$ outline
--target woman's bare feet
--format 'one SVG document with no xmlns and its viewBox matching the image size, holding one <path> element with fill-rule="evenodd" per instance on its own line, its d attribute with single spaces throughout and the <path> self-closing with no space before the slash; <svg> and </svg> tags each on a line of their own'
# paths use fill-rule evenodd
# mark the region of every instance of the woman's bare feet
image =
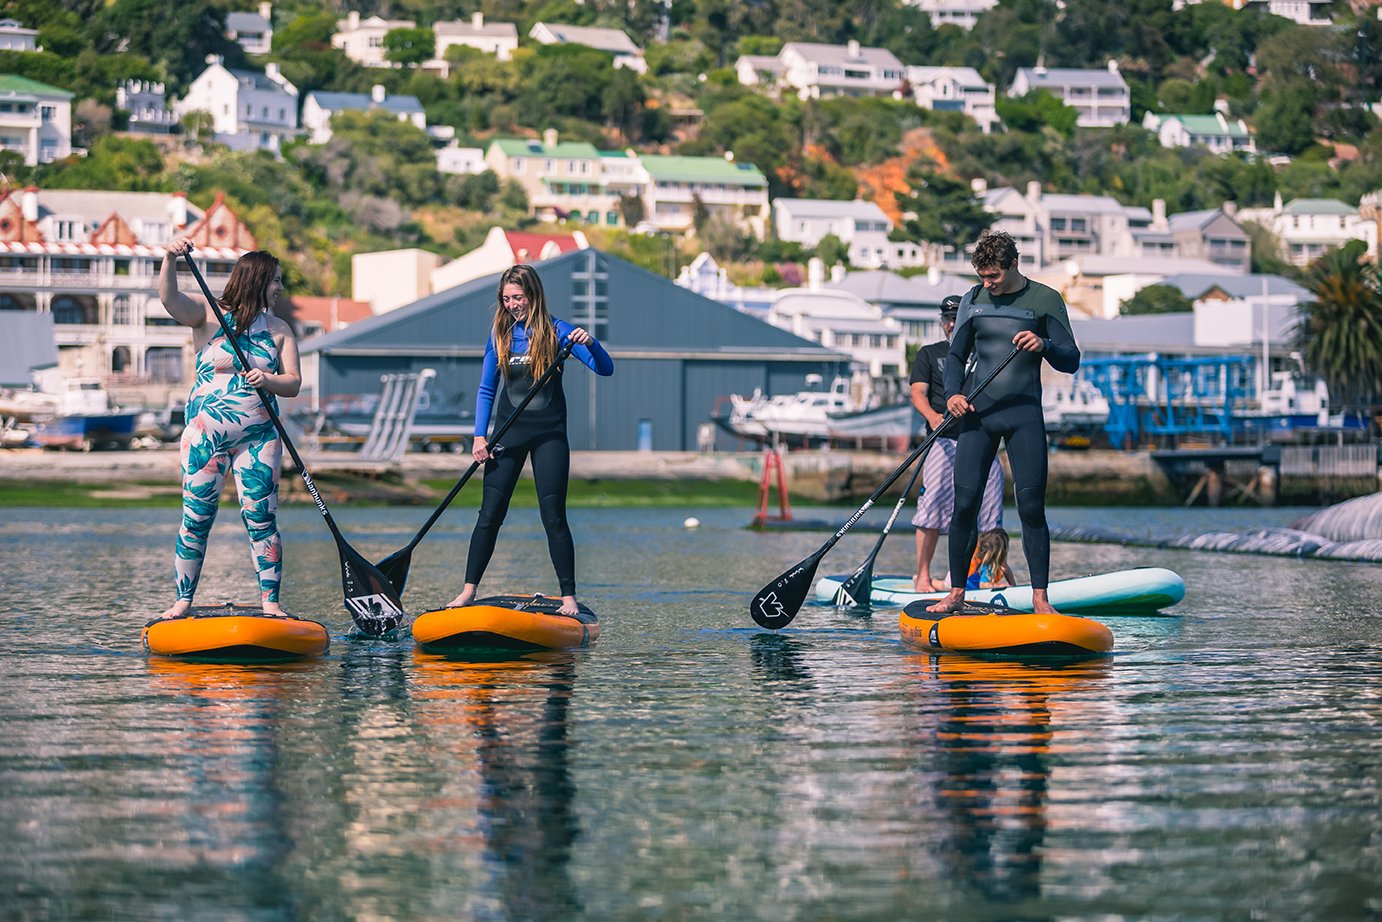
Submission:
<svg viewBox="0 0 1382 922">
<path fill-rule="evenodd" d="M 562 605 L 558 608 L 557 613 L 572 616 L 579 614 L 579 607 L 575 596 L 562 596 Z"/>
<path fill-rule="evenodd" d="M 925 576 L 919 573 L 913 575 L 913 590 L 919 592 L 927 592 L 931 591 L 931 585 L 933 581 L 928 572 Z"/>
<path fill-rule="evenodd" d="M 951 588 L 944 598 L 927 607 L 926 611 L 939 614 L 953 613 L 964 609 L 965 593 L 964 588 Z"/>
<path fill-rule="evenodd" d="M 192 600 L 178 600 L 174 605 L 159 615 L 157 620 L 169 619 L 184 616 L 192 609 Z"/>
<path fill-rule="evenodd" d="M 470 605 L 473 601 L 478 588 L 476 584 L 468 583 L 464 585 L 463 590 L 446 606 L 451 608 L 464 607 Z"/>
<path fill-rule="evenodd" d="M 261 609 L 265 615 L 282 617 L 286 614 L 277 601 L 261 600 Z"/>
</svg>

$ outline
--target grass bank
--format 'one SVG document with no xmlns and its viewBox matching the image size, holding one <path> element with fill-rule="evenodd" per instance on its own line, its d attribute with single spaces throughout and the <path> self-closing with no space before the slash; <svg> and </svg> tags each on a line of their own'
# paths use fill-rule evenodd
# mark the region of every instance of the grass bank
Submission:
<svg viewBox="0 0 1382 922">
<path fill-rule="evenodd" d="M 647 479 L 593 480 L 573 479 L 569 487 L 568 506 L 574 508 L 613 507 L 749 507 L 756 503 L 758 485 L 746 481 L 726 480 L 679 480 Z M 126 508 L 131 507 L 180 508 L 180 487 L 165 481 L 136 481 L 98 484 L 73 481 L 0 481 L 0 507 Z M 339 506 L 430 506 L 440 501 L 455 483 L 454 479 L 410 481 L 399 479 L 325 475 L 313 478 L 319 492 L 334 511 Z M 310 505 L 312 501 L 297 474 L 283 475 L 281 501 L 284 506 Z M 478 507 L 481 495 L 481 482 L 477 479 L 467 484 L 452 504 L 461 507 Z M 516 508 L 536 507 L 536 496 L 530 479 L 520 482 L 511 503 Z M 233 502 L 233 487 L 229 487 L 226 501 Z"/>
</svg>

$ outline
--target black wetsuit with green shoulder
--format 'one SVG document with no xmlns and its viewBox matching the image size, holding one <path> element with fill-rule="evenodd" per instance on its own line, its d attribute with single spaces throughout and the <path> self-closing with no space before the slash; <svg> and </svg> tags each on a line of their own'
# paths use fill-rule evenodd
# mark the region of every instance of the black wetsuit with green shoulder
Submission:
<svg viewBox="0 0 1382 922">
<path fill-rule="evenodd" d="M 1028 278 L 1017 292 L 995 296 L 983 289 L 961 306 L 951 344 L 945 382 L 946 398 L 963 392 L 965 370 L 973 357 L 973 380 L 981 380 L 1014 350 L 1013 337 L 1021 331 L 1032 331 L 1044 339 L 1043 352 L 1022 352 L 972 400 L 974 411 L 961 418 L 955 461 L 955 507 L 948 541 L 951 573 L 967 573 L 977 542 L 977 522 L 986 474 L 1002 440 L 1006 443 L 1025 553 L 1034 588 L 1046 588 L 1049 581 L 1050 538 L 1045 513 L 1047 474 L 1047 443 L 1043 416 L 1040 368 L 1043 359 L 1059 372 L 1073 373 L 1079 368 L 1080 352 L 1072 333 L 1065 304 L 1059 292 Z"/>
</svg>

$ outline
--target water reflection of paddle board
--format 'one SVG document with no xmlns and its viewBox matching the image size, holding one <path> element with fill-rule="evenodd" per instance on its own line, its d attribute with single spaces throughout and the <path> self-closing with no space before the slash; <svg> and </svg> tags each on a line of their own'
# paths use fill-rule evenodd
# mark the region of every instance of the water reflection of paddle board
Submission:
<svg viewBox="0 0 1382 922">
<path fill-rule="evenodd" d="M 557 614 L 561 598 L 534 595 L 530 596 L 497 596 L 480 599 L 467 606 L 428 611 L 418 616 L 412 625 L 415 642 L 432 653 L 462 650 L 501 650 L 526 651 L 577 649 L 589 647 L 600 635 L 600 623 L 595 613 L 582 604 L 577 615 Z"/>
<path fill-rule="evenodd" d="M 1145 567 L 1049 582 L 1048 593 L 1052 606 L 1063 613 L 1107 616 L 1150 614 L 1180 602 L 1185 595 L 1185 584 L 1181 577 L 1169 569 Z M 907 605 L 916 601 L 935 601 L 945 596 L 944 592 L 919 593 L 913 590 L 911 576 L 875 576 L 872 582 L 870 605 Z M 974 603 L 1004 606 L 1016 611 L 1032 612 L 1032 589 L 1029 584 L 998 589 L 968 590 L 965 599 Z M 848 576 L 824 576 L 816 583 L 816 600 L 830 603 Z"/>
<path fill-rule="evenodd" d="M 289 660 L 322 655 L 329 649 L 329 631 L 319 622 L 291 615 L 267 615 L 258 607 L 227 603 L 218 607 L 194 607 L 186 616 L 150 621 L 142 631 L 143 644 L 149 653 L 160 656 L 232 662 Z"/>
<path fill-rule="evenodd" d="M 933 652 L 949 652 L 973 654 L 997 654 L 1013 656 L 1086 656 L 1106 654 L 1112 650 L 1114 641 L 1111 631 L 1104 625 L 1086 618 L 1060 614 L 1013 613 L 1001 610 L 979 611 L 969 610 L 959 614 L 938 615 L 926 612 L 927 601 L 917 601 L 906 606 L 898 619 L 903 642 Z"/>
</svg>

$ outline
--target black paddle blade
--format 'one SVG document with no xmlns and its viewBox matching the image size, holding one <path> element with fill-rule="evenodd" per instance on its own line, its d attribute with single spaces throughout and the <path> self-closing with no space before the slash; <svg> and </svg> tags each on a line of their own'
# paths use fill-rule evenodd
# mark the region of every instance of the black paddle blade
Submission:
<svg viewBox="0 0 1382 922">
<path fill-rule="evenodd" d="M 836 593 L 833 600 L 836 607 L 843 608 L 850 608 L 870 605 L 871 600 L 872 566 L 871 557 L 865 564 L 843 583 Z"/>
<path fill-rule="evenodd" d="M 821 557 L 820 553 L 804 560 L 758 592 L 750 603 L 750 615 L 756 623 L 765 628 L 776 630 L 787 626 L 795 618 L 812 586 L 812 581 Z"/>
<path fill-rule="evenodd" d="M 342 546 L 341 551 L 342 578 L 345 596 L 345 605 L 358 629 L 371 636 L 381 636 L 400 626 L 406 618 L 400 595 L 389 579 L 377 568 L 351 549 Z"/>
<path fill-rule="evenodd" d="M 379 562 L 376 567 L 396 590 L 400 597 L 405 590 L 411 559 L 411 549 L 405 548 L 391 554 Z"/>
</svg>

